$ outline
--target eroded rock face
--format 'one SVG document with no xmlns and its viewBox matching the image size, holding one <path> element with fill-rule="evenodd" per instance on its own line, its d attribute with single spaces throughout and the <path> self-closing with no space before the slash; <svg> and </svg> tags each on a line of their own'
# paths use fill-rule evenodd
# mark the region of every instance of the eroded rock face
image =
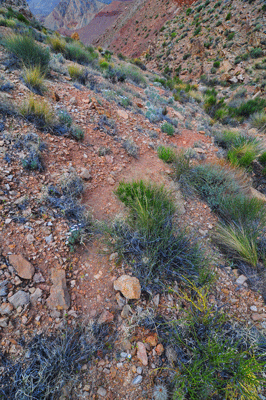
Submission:
<svg viewBox="0 0 266 400">
<path fill-rule="evenodd" d="M 0 7 L 10 7 L 16 11 L 18 11 L 24 15 L 25 15 L 26 18 L 32 18 L 33 16 L 31 12 L 27 1 L 25 0 L 0 0 Z"/>
<path fill-rule="evenodd" d="M 50 291 L 50 295 L 48 299 L 47 300 L 47 304 L 50 309 L 62 309 L 66 310 L 69 309 L 70 305 L 70 297 L 67 289 L 66 282 L 66 278 L 65 271 L 62 269 L 52 269 L 51 276 L 52 281 L 53 285 Z"/>
<path fill-rule="evenodd" d="M 139 299 L 141 294 L 141 287 L 138 279 L 134 277 L 132 277 L 128 275 L 122 275 L 115 281 L 114 282 L 114 289 L 121 292 L 125 298 L 129 299 Z"/>
</svg>

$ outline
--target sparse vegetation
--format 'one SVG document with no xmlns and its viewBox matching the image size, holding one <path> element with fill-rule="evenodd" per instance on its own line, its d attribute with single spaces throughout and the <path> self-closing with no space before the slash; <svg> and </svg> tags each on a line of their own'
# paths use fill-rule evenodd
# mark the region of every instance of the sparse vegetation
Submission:
<svg viewBox="0 0 266 400">
<path fill-rule="evenodd" d="M 45 76 L 41 71 L 41 69 L 38 65 L 37 67 L 33 67 L 25 68 L 24 71 L 24 80 L 28 87 L 33 91 L 38 94 L 42 94 L 45 90 L 44 80 Z"/>
<path fill-rule="evenodd" d="M 170 136 L 173 136 L 175 132 L 175 129 L 173 125 L 167 122 L 164 122 L 161 127 L 162 132 L 163 132 Z"/>
<path fill-rule="evenodd" d="M 45 100 L 37 100 L 31 95 L 28 100 L 21 105 L 20 111 L 23 117 L 24 117 L 29 121 L 35 123 L 38 128 L 42 130 L 51 129 L 55 119 L 53 111 Z"/>
</svg>

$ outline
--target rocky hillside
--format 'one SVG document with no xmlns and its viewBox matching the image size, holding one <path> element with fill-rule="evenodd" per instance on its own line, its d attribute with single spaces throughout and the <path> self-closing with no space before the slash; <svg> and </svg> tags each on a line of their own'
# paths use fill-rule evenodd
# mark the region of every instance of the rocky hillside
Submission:
<svg viewBox="0 0 266 400">
<path fill-rule="evenodd" d="M 265 29 L 266 17 L 266 9 L 265 2 L 260 0 L 248 1 L 233 0 L 229 2 L 208 0 L 204 2 L 199 1 L 183 10 L 175 18 L 171 18 L 161 29 L 156 41 L 151 42 L 146 55 L 153 61 L 147 63 L 149 67 L 175 74 L 177 70 L 181 79 L 194 80 L 205 74 L 209 80 L 219 79 L 224 82 L 231 80 L 231 83 L 255 81 L 264 74 L 263 67 L 255 67 L 263 57 L 266 46 L 266 33 Z"/>
<path fill-rule="evenodd" d="M 156 53 L 143 58 L 149 60 L 148 69 L 140 59 L 131 60 L 104 49 L 84 46 L 80 41 L 54 33 L 27 19 L 17 11 L 1 8 L 0 15 L 0 389 L 0 399 L 121 400 L 183 400 L 266 399 L 265 343 L 266 339 L 266 102 L 264 93 L 265 53 L 262 40 L 258 47 L 247 47 L 248 53 L 234 68 L 249 65 L 251 78 L 244 84 L 240 78 L 241 71 L 234 71 L 233 82 L 206 77 L 195 77 L 195 83 L 179 79 L 191 73 L 162 64 Z M 167 27 L 183 16 L 188 28 L 194 19 L 189 15 L 203 11 L 198 4 L 186 8 L 160 30 L 167 36 L 167 46 L 178 39 Z M 213 54 L 212 67 L 220 74 L 221 61 Z M 263 3 L 243 3 L 249 11 L 256 4 L 264 11 Z M 262 17 L 254 8 L 255 21 Z M 215 45 L 211 43 L 208 51 L 215 51 Z"/>
<path fill-rule="evenodd" d="M 32 15 L 28 5 L 27 0 L 0 0 L 0 6 L 8 7 L 12 7 L 13 9 L 18 11 L 30 18 L 32 17 Z"/>
<path fill-rule="evenodd" d="M 45 26 L 51 29 L 56 30 L 64 29 L 67 30 L 76 30 L 88 24 L 93 18 L 98 11 L 105 5 L 99 1 L 95 0 L 61 0 L 57 6 L 54 9 L 51 14 L 46 17 L 44 22 Z"/>
</svg>

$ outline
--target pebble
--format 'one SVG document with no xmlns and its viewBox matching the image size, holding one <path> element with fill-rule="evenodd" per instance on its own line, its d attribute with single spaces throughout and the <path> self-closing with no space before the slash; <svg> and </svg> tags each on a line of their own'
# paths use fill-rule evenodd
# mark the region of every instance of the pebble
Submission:
<svg viewBox="0 0 266 400">
<path fill-rule="evenodd" d="M 132 384 L 132 385 L 136 385 L 140 384 L 143 378 L 142 375 L 138 375 L 133 379 Z"/>
<path fill-rule="evenodd" d="M 105 397 L 107 394 L 107 392 L 105 388 L 101 387 L 99 387 L 97 391 L 97 394 L 102 397 Z"/>
<path fill-rule="evenodd" d="M 136 370 L 137 374 L 141 375 L 142 373 L 142 366 L 141 368 L 140 366 L 136 368 Z"/>
<path fill-rule="evenodd" d="M 244 275 L 240 275 L 237 279 L 236 282 L 237 284 L 242 285 L 247 279 L 248 278 Z"/>
</svg>

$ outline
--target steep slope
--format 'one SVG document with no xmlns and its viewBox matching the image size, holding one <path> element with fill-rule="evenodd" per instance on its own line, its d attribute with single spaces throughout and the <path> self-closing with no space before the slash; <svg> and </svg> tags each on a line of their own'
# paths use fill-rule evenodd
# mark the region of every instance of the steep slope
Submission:
<svg viewBox="0 0 266 400">
<path fill-rule="evenodd" d="M 152 60 L 147 64 L 150 68 L 162 70 L 173 75 L 178 71 L 180 78 L 186 80 L 198 78 L 202 75 L 206 76 L 208 80 L 217 81 L 219 77 L 224 82 L 232 80 L 232 83 L 247 82 L 253 79 L 259 81 L 266 64 L 256 67 L 257 59 L 265 55 L 266 41 L 265 21 L 266 23 L 265 3 L 259 0 L 250 2 L 235 0 L 229 2 L 223 1 L 210 1 L 193 3 L 193 7 L 184 9 L 180 14 L 166 23 L 159 33 L 157 42 L 151 42 L 146 56 Z"/>
<path fill-rule="evenodd" d="M 0 6 L 7 7 L 12 7 L 13 9 L 22 13 L 29 18 L 33 17 L 32 16 L 30 9 L 26 0 L 0 0 Z"/>
<path fill-rule="evenodd" d="M 45 16 L 49 15 L 58 4 L 61 1 L 59 0 L 55 0 L 45 1 L 45 2 L 41 0 L 27 0 L 30 8 L 33 14 L 37 16 Z"/>
<path fill-rule="evenodd" d="M 91 21 L 94 16 L 104 5 L 104 4 L 96 0 L 61 0 L 51 13 L 45 19 L 44 23 L 48 28 L 56 30 L 60 29 L 75 30 L 82 27 L 86 25 Z"/>
<path fill-rule="evenodd" d="M 94 43 L 96 45 L 100 45 L 104 47 L 108 47 L 115 52 L 120 52 L 131 57 L 139 57 L 148 47 L 151 42 L 156 42 L 160 29 L 164 24 L 167 21 L 171 19 L 180 12 L 182 4 L 190 4 L 194 1 L 188 0 L 183 1 L 175 0 L 171 0 L 166 2 L 161 0 L 141 0 L 136 2 L 129 12 L 127 11 L 120 16 L 117 21 L 104 32 Z"/>
</svg>

